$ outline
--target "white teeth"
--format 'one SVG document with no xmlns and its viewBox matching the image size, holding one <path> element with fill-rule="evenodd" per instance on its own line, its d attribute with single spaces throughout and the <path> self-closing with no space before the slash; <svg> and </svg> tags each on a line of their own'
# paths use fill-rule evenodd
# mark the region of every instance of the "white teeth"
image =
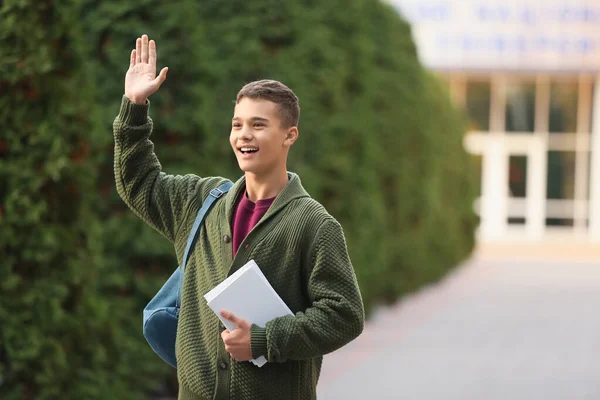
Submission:
<svg viewBox="0 0 600 400">
<path fill-rule="evenodd" d="M 245 147 L 240 149 L 243 152 L 249 152 L 256 151 L 259 149 L 253 148 L 249 148 Z"/>
</svg>

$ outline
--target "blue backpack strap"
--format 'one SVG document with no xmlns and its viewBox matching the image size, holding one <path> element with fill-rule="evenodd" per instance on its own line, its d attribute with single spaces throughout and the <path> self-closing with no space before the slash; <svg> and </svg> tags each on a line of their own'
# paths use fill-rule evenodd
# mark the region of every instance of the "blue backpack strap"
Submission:
<svg viewBox="0 0 600 400">
<path fill-rule="evenodd" d="M 232 187 L 233 183 L 228 181 L 220 185 L 219 187 L 212 189 L 209 195 L 205 200 L 201 208 L 198 212 L 196 219 L 189 235 L 181 266 L 182 277 L 186 266 L 186 265 L 198 231 L 200 226 L 205 218 L 206 215 L 216 200 L 218 199 L 228 192 L 231 187 Z"/>
<path fill-rule="evenodd" d="M 204 220 L 206 215 L 214 203 L 218 199 L 228 192 L 231 187 L 232 187 L 233 183 L 228 181 L 216 188 L 211 190 L 208 197 L 205 200 L 201 208 L 198 212 L 196 219 L 189 235 L 181 266 L 181 279 L 179 284 L 176 302 L 175 306 L 178 310 L 180 304 L 181 288 L 183 282 L 184 272 L 190 253 L 193 246 L 200 226 Z"/>
</svg>

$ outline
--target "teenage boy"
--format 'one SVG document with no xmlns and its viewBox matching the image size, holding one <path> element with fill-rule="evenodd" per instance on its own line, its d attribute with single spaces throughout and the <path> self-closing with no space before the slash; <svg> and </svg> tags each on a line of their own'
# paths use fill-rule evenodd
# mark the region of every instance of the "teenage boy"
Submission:
<svg viewBox="0 0 600 400">
<path fill-rule="evenodd" d="M 176 345 L 176 352 L 180 399 L 314 399 L 323 356 L 347 344 L 362 332 L 364 321 L 363 304 L 340 224 L 302 188 L 299 176 L 286 170 L 287 154 L 298 137 L 299 106 L 297 97 L 289 88 L 277 81 L 263 80 L 245 85 L 237 95 L 229 141 L 244 174 L 208 214 L 185 271 Z M 210 191 L 227 180 L 219 177 L 201 178 L 195 175 L 174 176 L 163 173 L 151 141 L 152 121 L 148 115 L 150 95 L 157 91 L 168 75 L 164 67 L 156 77 L 156 43 L 144 35 L 136 41 L 125 80 L 125 91 L 119 113 L 114 123 L 115 149 L 115 175 L 118 192 L 127 205 L 141 218 L 173 243 L 177 257 L 181 260 L 195 216 Z M 225 330 L 202 296 L 251 259 L 255 260 L 271 284 L 295 315 L 275 318 L 262 327 L 252 324 L 223 309 L 222 315 L 237 326 L 233 331 Z M 269 362 L 260 368 L 247 361 L 265 355 Z"/>
</svg>

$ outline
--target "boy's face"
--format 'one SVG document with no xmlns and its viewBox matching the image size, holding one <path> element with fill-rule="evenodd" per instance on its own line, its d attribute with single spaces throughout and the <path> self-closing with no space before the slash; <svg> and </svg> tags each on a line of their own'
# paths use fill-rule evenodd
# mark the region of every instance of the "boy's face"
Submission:
<svg viewBox="0 0 600 400">
<path fill-rule="evenodd" d="M 286 128 L 282 126 L 277 104 L 267 100 L 247 98 L 243 97 L 235 107 L 230 136 L 230 142 L 237 159 L 241 171 L 262 175 L 267 175 L 281 168 L 285 171 L 287 154 L 290 147 L 297 138 L 297 127 Z"/>
</svg>

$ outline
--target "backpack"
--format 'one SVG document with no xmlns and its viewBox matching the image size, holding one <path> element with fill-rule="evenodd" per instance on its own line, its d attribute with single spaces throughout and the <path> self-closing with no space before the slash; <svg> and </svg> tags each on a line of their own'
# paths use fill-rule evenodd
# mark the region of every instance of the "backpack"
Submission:
<svg viewBox="0 0 600 400">
<path fill-rule="evenodd" d="M 188 239 L 181 265 L 174 272 L 143 310 L 143 335 L 154 352 L 170 365 L 177 369 L 175 353 L 175 344 L 180 306 L 181 289 L 186 265 L 191 251 L 195 243 L 197 233 L 209 210 L 217 200 L 229 191 L 233 184 L 232 182 L 226 182 L 211 191 L 198 213 Z"/>
</svg>

